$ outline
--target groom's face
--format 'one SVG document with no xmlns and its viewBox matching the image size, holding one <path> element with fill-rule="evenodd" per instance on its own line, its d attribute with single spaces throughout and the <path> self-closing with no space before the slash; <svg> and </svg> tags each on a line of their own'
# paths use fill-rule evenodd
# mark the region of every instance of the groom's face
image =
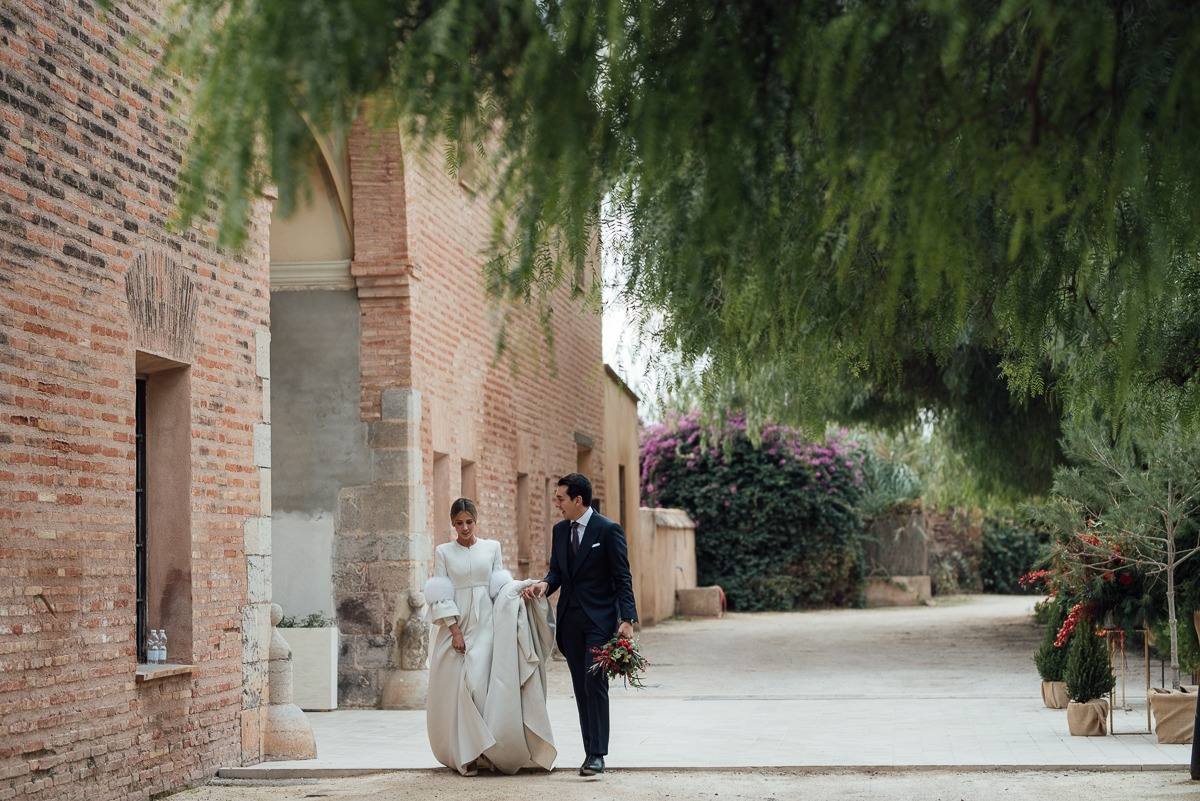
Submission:
<svg viewBox="0 0 1200 801">
<path fill-rule="evenodd" d="M 583 513 L 584 509 L 581 496 L 577 498 L 570 498 L 567 493 L 567 488 L 560 485 L 556 487 L 554 495 L 554 504 L 564 519 L 569 520 L 575 520 Z"/>
</svg>

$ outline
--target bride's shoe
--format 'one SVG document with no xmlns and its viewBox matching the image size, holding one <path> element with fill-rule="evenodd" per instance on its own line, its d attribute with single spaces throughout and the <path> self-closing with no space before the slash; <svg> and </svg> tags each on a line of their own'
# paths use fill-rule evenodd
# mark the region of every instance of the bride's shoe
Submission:
<svg viewBox="0 0 1200 801">
<path fill-rule="evenodd" d="M 466 777 L 474 777 L 478 775 L 477 761 L 473 761 L 467 764 L 461 774 Z"/>
</svg>

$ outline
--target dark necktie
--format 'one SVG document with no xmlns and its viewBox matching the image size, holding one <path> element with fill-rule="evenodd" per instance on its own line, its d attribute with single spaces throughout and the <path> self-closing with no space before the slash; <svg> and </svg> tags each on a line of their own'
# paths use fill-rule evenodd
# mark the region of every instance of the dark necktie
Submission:
<svg viewBox="0 0 1200 801">
<path fill-rule="evenodd" d="M 572 523 L 571 555 L 575 556 L 578 550 L 580 543 L 580 525 L 577 521 Z"/>
</svg>

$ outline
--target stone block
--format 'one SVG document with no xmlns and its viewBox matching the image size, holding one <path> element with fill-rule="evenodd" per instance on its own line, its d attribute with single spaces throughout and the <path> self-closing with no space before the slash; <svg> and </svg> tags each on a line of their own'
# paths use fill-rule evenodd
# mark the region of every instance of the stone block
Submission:
<svg viewBox="0 0 1200 801">
<path fill-rule="evenodd" d="M 379 677 L 375 672 L 344 668 L 339 670 L 338 685 L 338 692 L 339 708 L 377 708 L 380 696 Z"/>
<path fill-rule="evenodd" d="M 384 709 L 425 709 L 428 688 L 428 670 L 404 670 L 390 669 L 383 672 L 382 677 L 383 692 L 380 705 Z"/>
<path fill-rule="evenodd" d="M 380 557 L 379 535 L 351 531 L 339 533 L 334 537 L 333 548 L 333 566 L 335 572 L 345 569 L 360 566 L 366 563 L 378 561 Z"/>
<path fill-rule="evenodd" d="M 262 761 L 262 750 L 263 728 L 265 712 L 257 707 L 251 708 L 245 708 L 240 712 L 239 717 L 241 740 L 241 758 L 242 764 L 255 764 Z"/>
<path fill-rule="evenodd" d="M 269 331 L 265 330 L 260 330 L 255 332 L 255 344 L 256 372 L 259 378 L 270 379 L 270 343 L 271 339 Z"/>
<path fill-rule="evenodd" d="M 268 700 L 267 688 L 268 664 L 265 660 L 251 663 L 244 663 L 242 669 L 242 708 L 246 710 L 255 709 L 266 704 Z"/>
<path fill-rule="evenodd" d="M 351 653 L 358 647 L 360 638 L 384 631 L 384 622 L 388 616 L 388 607 L 377 593 L 365 592 L 354 592 L 343 595 L 339 593 L 336 608 L 337 625 L 341 633 L 344 653 Z"/>
<path fill-rule="evenodd" d="M 368 424 L 368 446 L 373 449 L 402 449 L 409 448 L 416 449 L 420 447 L 419 434 L 419 429 L 406 423 L 401 423 L 389 421 L 373 421 Z"/>
<path fill-rule="evenodd" d="M 357 562 L 340 562 L 335 562 L 332 577 L 332 582 L 335 593 L 338 597 L 354 597 L 366 594 L 368 590 L 366 564 Z"/>
<path fill-rule="evenodd" d="M 422 452 L 416 448 L 399 448 L 401 449 L 372 450 L 372 479 L 374 483 L 401 483 L 420 485 L 423 478 Z"/>
<path fill-rule="evenodd" d="M 368 588 L 391 598 L 395 598 L 406 605 L 407 593 L 413 589 L 420 589 L 424 582 L 423 577 L 417 577 L 416 563 L 411 561 L 380 561 L 366 565 Z M 392 609 L 396 608 L 393 604 Z"/>
<path fill-rule="evenodd" d="M 410 530 L 410 504 L 407 492 L 398 491 L 399 485 L 372 485 L 359 487 L 347 487 L 339 491 L 335 531 L 340 533 L 357 531 L 371 533 L 406 532 Z"/>
<path fill-rule="evenodd" d="M 268 378 L 262 380 L 262 404 L 261 417 L 264 422 L 271 423 L 271 398 L 270 394 L 271 380 Z"/>
<path fill-rule="evenodd" d="M 260 516 L 269 518 L 272 513 L 272 494 L 271 471 L 269 467 L 259 467 L 259 474 L 260 504 Z"/>
<path fill-rule="evenodd" d="M 713 586 L 677 590 L 677 614 L 688 617 L 721 617 L 724 612 L 722 602 L 723 593 L 720 587 Z"/>
<path fill-rule="evenodd" d="M 248 600 L 255 604 L 270 604 L 272 595 L 271 562 L 270 556 L 255 555 L 247 557 Z"/>
<path fill-rule="evenodd" d="M 427 500 L 424 492 L 418 492 L 410 504 L 410 526 L 409 530 L 410 534 L 425 536 L 428 543 L 429 531 L 427 513 Z M 412 558 L 429 558 L 428 556 L 424 557 L 419 557 L 415 556 Z"/>
<path fill-rule="evenodd" d="M 361 647 L 355 655 L 354 667 L 365 670 L 383 670 L 393 663 L 393 655 L 395 651 L 395 641 L 393 637 L 381 635 L 372 635 L 365 638 L 365 647 Z"/>
<path fill-rule="evenodd" d="M 390 421 L 405 422 L 419 427 L 421 420 L 421 396 L 419 391 L 406 388 L 389 388 L 383 390 L 381 401 L 381 419 Z"/>
<path fill-rule="evenodd" d="M 406 534 L 389 534 L 380 536 L 380 557 L 381 561 L 427 562 L 431 559 L 432 553 L 430 538 L 425 533 L 410 533 Z"/>
<path fill-rule="evenodd" d="M 244 523 L 244 545 L 246 556 L 271 556 L 271 517 L 251 517 Z"/>
<path fill-rule="evenodd" d="M 431 553 L 429 539 L 426 535 L 395 532 L 381 534 L 356 534 L 340 535 L 335 538 L 334 551 L 334 568 L 338 569 L 378 562 L 417 561 L 428 561 Z"/>
<path fill-rule="evenodd" d="M 253 450 L 255 465 L 259 467 L 271 468 L 271 425 L 267 423 L 255 423 L 253 431 Z"/>
<path fill-rule="evenodd" d="M 889 578 L 883 577 L 868 578 L 865 590 L 867 607 L 910 606 L 920 605 L 932 598 L 931 581 L 930 576 L 893 576 Z"/>
<path fill-rule="evenodd" d="M 246 604 L 242 609 L 242 629 L 241 633 L 242 655 L 243 664 L 263 662 L 267 659 L 271 632 L 270 605 L 266 603 Z"/>
</svg>

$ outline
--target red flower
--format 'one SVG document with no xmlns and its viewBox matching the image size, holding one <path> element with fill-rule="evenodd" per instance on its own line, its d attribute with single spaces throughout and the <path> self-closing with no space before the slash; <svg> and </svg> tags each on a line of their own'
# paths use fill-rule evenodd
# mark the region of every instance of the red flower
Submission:
<svg viewBox="0 0 1200 801">
<path fill-rule="evenodd" d="M 1134 577 L 1129 573 L 1121 573 L 1118 578 L 1118 582 L 1123 586 L 1127 586 L 1133 583 Z"/>
<path fill-rule="evenodd" d="M 1114 573 L 1111 571 L 1107 571 L 1101 575 L 1102 581 L 1108 582 L 1112 582 L 1114 579 Z"/>
<path fill-rule="evenodd" d="M 1019 586 L 1024 587 L 1032 586 L 1047 579 L 1051 575 L 1051 571 L 1043 569 L 1028 572 L 1020 577 L 1018 581 Z"/>
<path fill-rule="evenodd" d="M 592 672 L 612 679 L 619 676 L 627 686 L 642 688 L 642 674 L 649 663 L 640 652 L 636 643 L 628 638 L 614 637 L 602 646 L 590 649 L 593 656 Z"/>
<path fill-rule="evenodd" d="M 1080 602 L 1073 606 L 1057 635 L 1054 644 L 1057 649 L 1064 646 L 1080 620 L 1086 614 L 1086 608 L 1084 603 Z"/>
</svg>

